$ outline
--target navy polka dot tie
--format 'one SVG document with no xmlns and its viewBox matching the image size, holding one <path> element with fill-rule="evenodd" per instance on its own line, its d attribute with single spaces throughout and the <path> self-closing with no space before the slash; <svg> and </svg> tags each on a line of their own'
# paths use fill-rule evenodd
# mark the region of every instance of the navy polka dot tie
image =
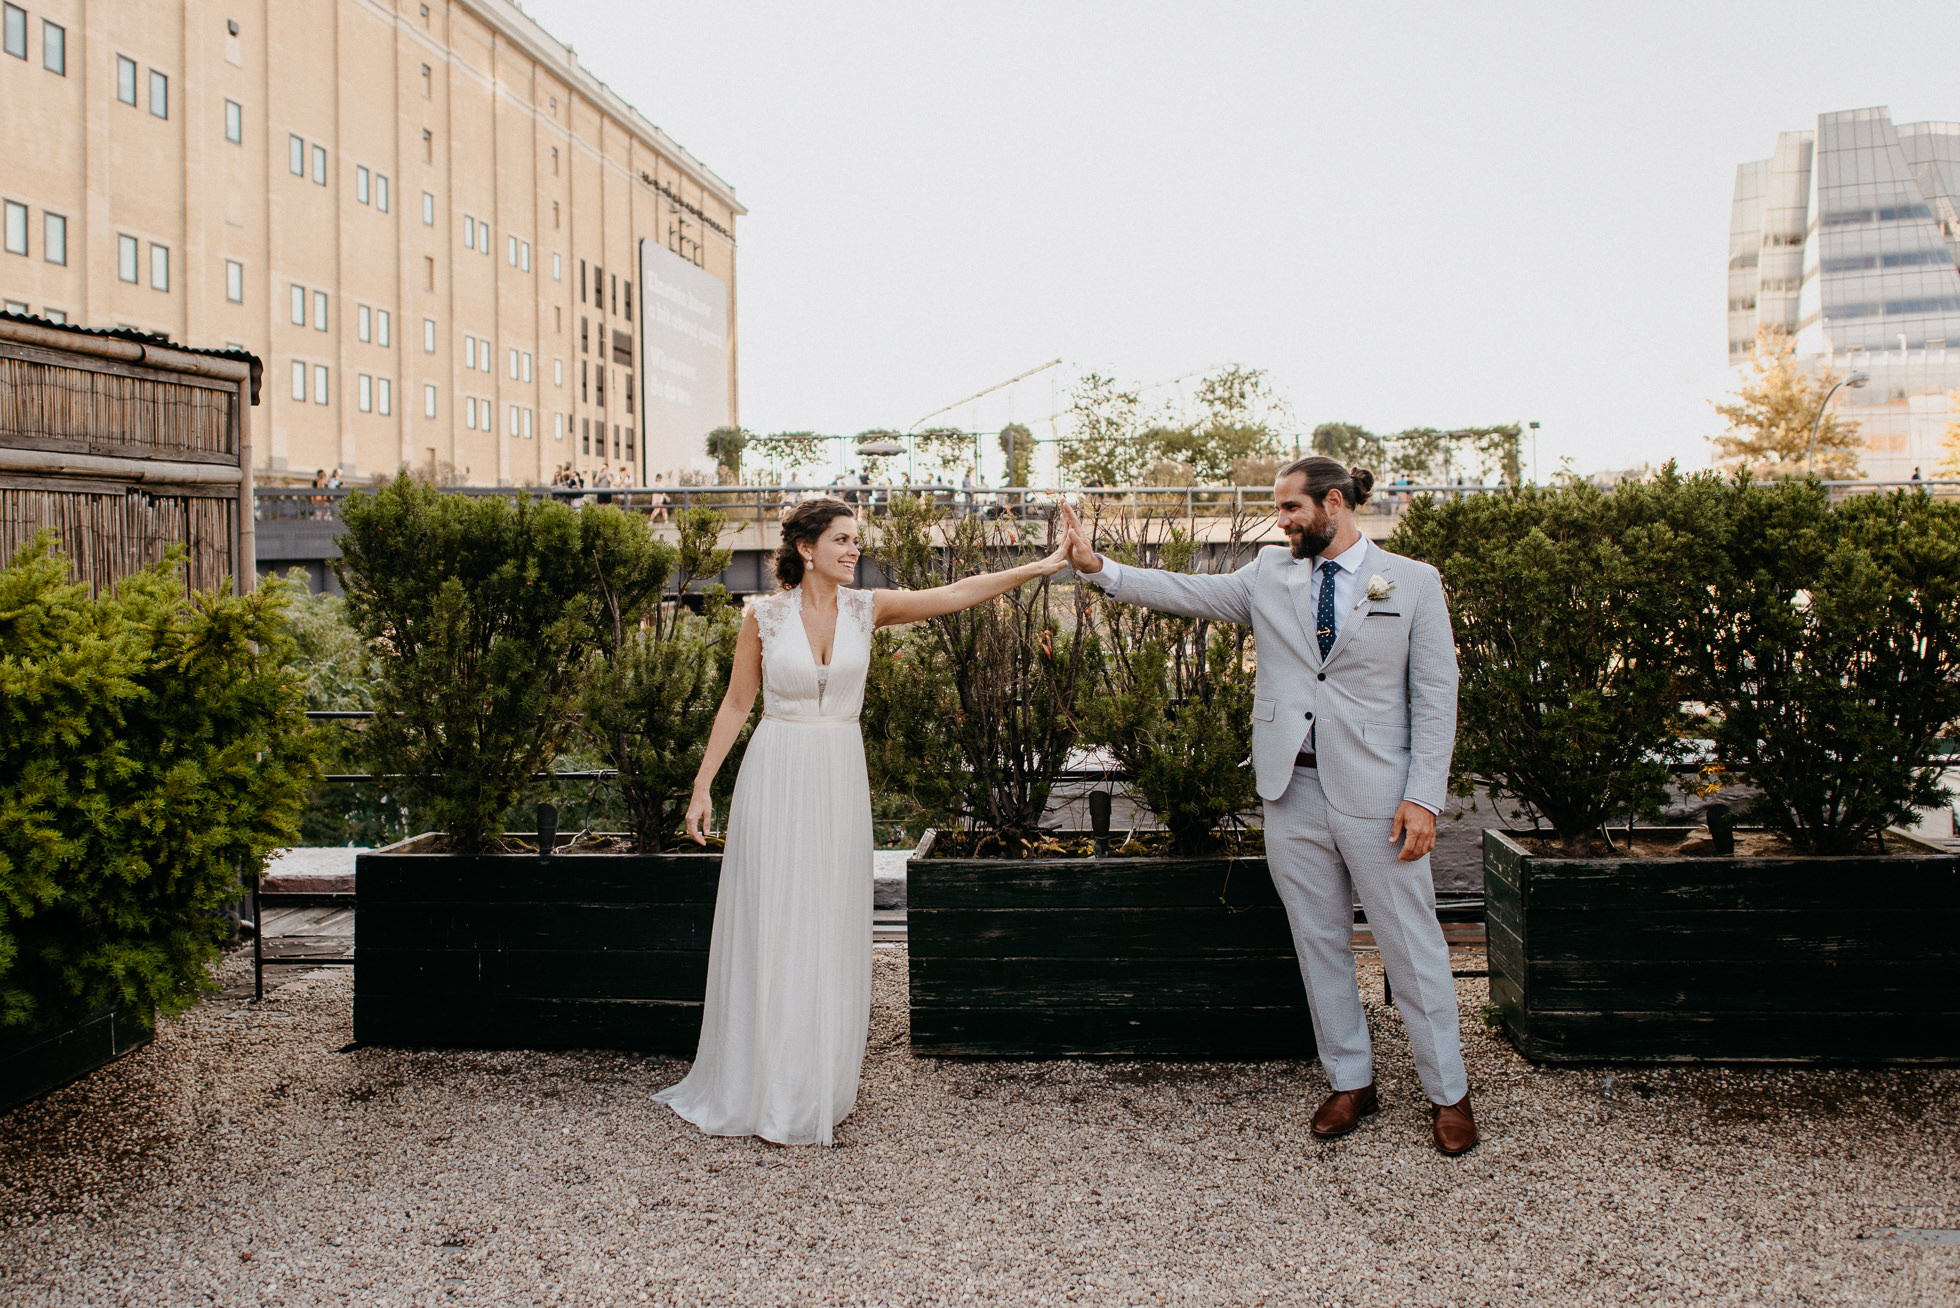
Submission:
<svg viewBox="0 0 1960 1308">
<path fill-rule="evenodd" d="M 1326 658 L 1336 638 L 1337 631 L 1335 599 L 1335 578 L 1342 568 L 1338 562 L 1329 561 L 1321 566 L 1321 579 L 1316 618 L 1316 631 L 1321 657 Z"/>
</svg>

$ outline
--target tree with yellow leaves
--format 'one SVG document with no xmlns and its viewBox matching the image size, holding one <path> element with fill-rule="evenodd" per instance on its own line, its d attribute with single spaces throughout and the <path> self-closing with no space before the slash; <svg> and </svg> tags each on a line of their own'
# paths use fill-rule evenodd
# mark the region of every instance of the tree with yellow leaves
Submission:
<svg viewBox="0 0 1960 1308">
<path fill-rule="evenodd" d="M 1729 422 L 1729 433 L 1713 438 L 1720 465 L 1748 469 L 1760 477 L 1804 476 L 1813 471 L 1826 479 L 1861 476 L 1858 456 L 1862 448 L 1857 422 L 1827 411 L 1819 424 L 1818 415 L 1838 376 L 1827 368 L 1813 372 L 1796 364 L 1794 339 L 1777 327 L 1760 326 L 1749 378 L 1734 394 L 1732 403 L 1714 405 L 1715 411 Z M 1804 462 L 1816 426 L 1814 470 Z"/>
<path fill-rule="evenodd" d="M 1950 394 L 1948 402 L 1949 420 L 1942 439 L 1943 458 L 1938 470 L 1942 476 L 1960 477 L 1960 388 Z"/>
</svg>

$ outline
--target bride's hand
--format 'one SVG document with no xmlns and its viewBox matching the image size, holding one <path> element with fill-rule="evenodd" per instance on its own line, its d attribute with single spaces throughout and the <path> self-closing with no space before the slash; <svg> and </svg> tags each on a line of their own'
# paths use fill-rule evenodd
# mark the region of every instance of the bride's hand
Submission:
<svg viewBox="0 0 1960 1308">
<path fill-rule="evenodd" d="M 696 790 L 693 795 L 685 817 L 685 829 L 688 836 L 698 844 L 705 845 L 705 838 L 712 816 L 712 805 L 709 793 L 703 790 Z"/>
<path fill-rule="evenodd" d="M 1043 576 L 1053 575 L 1068 565 L 1074 538 L 1072 532 L 1064 532 L 1053 553 L 1034 564 L 1036 575 Z"/>
</svg>

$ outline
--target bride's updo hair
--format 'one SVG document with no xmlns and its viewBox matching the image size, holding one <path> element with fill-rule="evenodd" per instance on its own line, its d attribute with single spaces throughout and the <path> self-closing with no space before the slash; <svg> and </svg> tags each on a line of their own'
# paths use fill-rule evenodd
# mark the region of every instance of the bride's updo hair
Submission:
<svg viewBox="0 0 1960 1308">
<path fill-rule="evenodd" d="M 1340 490 L 1350 510 L 1360 508 L 1368 499 L 1375 481 L 1374 472 L 1364 467 L 1346 467 L 1333 458 L 1321 455 L 1312 455 L 1300 459 L 1286 466 L 1280 473 L 1281 480 L 1296 474 L 1304 474 L 1307 494 L 1318 503 L 1323 501 L 1329 490 Z"/>
<path fill-rule="evenodd" d="M 854 516 L 854 509 L 842 500 L 827 496 L 802 501 L 783 517 L 781 543 L 774 557 L 774 571 L 781 586 L 786 589 L 797 587 L 803 578 L 806 564 L 797 546 L 807 544 L 814 549 L 833 521 L 840 516 Z"/>
</svg>

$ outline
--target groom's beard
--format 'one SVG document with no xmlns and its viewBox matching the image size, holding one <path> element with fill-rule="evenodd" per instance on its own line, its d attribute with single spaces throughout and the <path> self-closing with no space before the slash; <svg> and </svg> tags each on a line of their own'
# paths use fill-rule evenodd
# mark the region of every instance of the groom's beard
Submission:
<svg viewBox="0 0 1960 1308">
<path fill-rule="evenodd" d="M 1320 528 L 1300 527 L 1288 532 L 1293 556 L 1297 559 L 1315 558 L 1322 554 L 1333 542 L 1336 532 L 1331 520 L 1324 520 Z"/>
</svg>

